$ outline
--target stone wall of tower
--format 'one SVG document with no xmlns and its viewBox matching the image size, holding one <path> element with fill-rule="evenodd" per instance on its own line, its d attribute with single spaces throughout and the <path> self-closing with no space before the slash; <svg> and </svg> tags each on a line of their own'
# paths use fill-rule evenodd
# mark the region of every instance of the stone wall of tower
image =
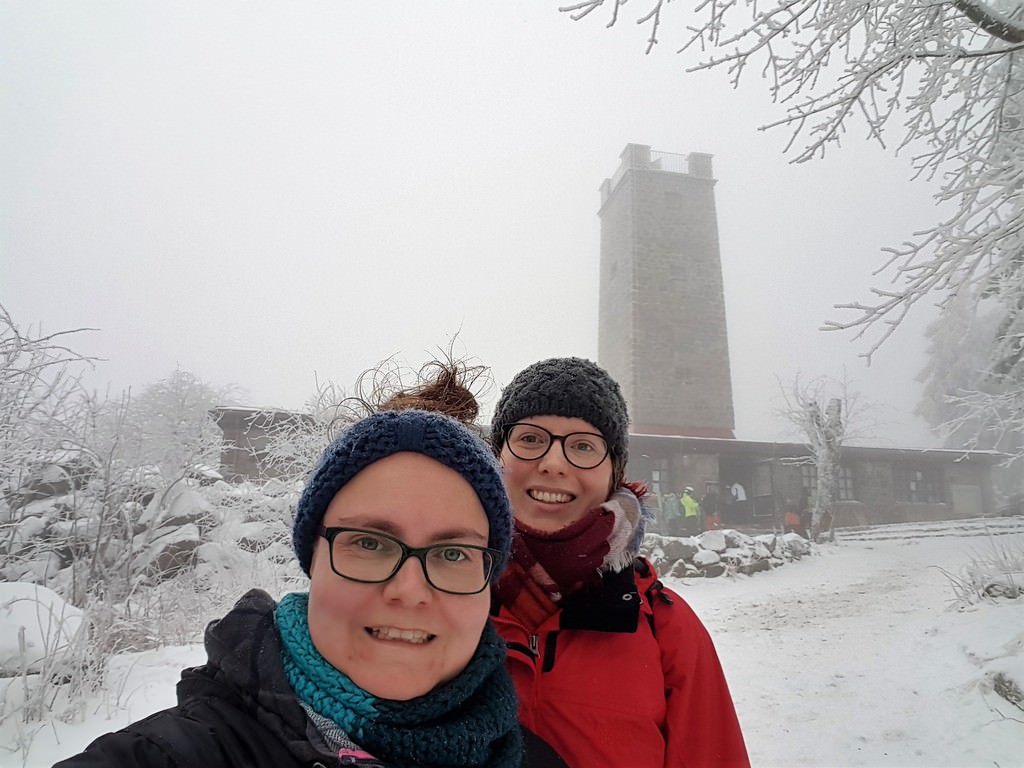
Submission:
<svg viewBox="0 0 1024 768">
<path fill-rule="evenodd" d="M 616 189 L 616 196 L 613 204 L 602 209 L 601 218 L 601 257 L 600 262 L 598 360 L 621 385 L 626 402 L 631 405 L 637 401 L 633 365 L 634 329 L 636 310 L 632 232 L 635 226 L 634 209 L 626 203 L 632 196 L 632 178 L 623 178 Z"/>
<path fill-rule="evenodd" d="M 599 361 L 621 383 L 630 406 L 634 432 L 733 437 L 734 422 L 723 289 L 710 155 L 694 154 L 687 156 L 653 153 L 643 145 L 627 145 L 618 172 L 602 186 L 599 327 Z"/>
</svg>

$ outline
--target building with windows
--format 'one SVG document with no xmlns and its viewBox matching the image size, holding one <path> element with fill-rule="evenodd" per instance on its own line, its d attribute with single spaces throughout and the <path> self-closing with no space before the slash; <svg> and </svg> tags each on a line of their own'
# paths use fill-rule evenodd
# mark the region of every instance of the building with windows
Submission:
<svg viewBox="0 0 1024 768">
<path fill-rule="evenodd" d="M 630 437 L 630 477 L 645 479 L 660 504 L 687 485 L 694 487 L 699 497 L 716 496 L 723 526 L 779 527 L 786 509 L 809 510 L 817 489 L 817 469 L 805 444 L 633 433 Z M 900 449 L 845 445 L 841 452 L 835 516 L 837 526 L 976 517 L 996 511 L 991 478 L 992 470 L 1002 455 L 991 451 L 969 451 L 938 449 Z"/>
<path fill-rule="evenodd" d="M 600 186 L 601 239 L 599 319 L 599 361 L 621 384 L 632 415 L 629 476 L 645 479 L 658 500 L 676 496 L 688 485 L 717 505 L 723 525 L 779 526 L 786 509 L 807 509 L 817 490 L 817 471 L 806 445 L 735 440 L 723 281 L 720 260 L 711 155 L 653 152 L 649 146 L 630 144 L 623 150 L 617 171 Z M 993 451 L 920 450 L 846 446 L 842 450 L 835 518 L 837 526 L 977 516 L 994 512 L 992 469 L 1002 456 Z"/>
</svg>

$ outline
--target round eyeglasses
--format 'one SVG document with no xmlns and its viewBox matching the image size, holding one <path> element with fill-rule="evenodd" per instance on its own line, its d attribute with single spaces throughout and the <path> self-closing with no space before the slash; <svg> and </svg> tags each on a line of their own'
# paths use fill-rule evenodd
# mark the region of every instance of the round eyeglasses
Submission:
<svg viewBox="0 0 1024 768">
<path fill-rule="evenodd" d="M 526 461 L 537 461 L 546 455 L 556 440 L 560 442 L 564 456 L 570 464 L 581 469 L 592 469 L 600 465 L 608 455 L 609 450 L 607 442 L 600 434 L 585 432 L 576 432 L 563 435 L 557 435 L 542 427 L 526 423 L 515 423 L 508 426 L 505 431 L 505 443 L 513 456 Z"/>
<path fill-rule="evenodd" d="M 454 595 L 470 595 L 480 593 L 485 589 L 504 561 L 504 554 L 496 549 L 457 543 L 442 543 L 414 549 L 396 538 L 380 532 L 355 528 L 321 526 L 317 533 L 328 541 L 332 571 L 344 579 L 361 583 L 383 583 L 393 578 L 410 557 L 419 560 L 426 580 L 435 590 Z"/>
</svg>

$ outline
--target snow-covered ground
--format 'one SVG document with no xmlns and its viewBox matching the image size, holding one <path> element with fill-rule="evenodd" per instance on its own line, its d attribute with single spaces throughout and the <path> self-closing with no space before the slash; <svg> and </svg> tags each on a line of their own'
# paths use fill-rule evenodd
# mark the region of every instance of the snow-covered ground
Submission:
<svg viewBox="0 0 1024 768">
<path fill-rule="evenodd" d="M 956 609 L 948 573 L 957 576 L 970 562 L 990 557 L 997 546 L 1024 553 L 1024 519 L 1002 518 L 987 522 L 892 526 L 848 533 L 839 545 L 817 547 L 815 555 L 756 576 L 699 580 L 668 580 L 695 608 L 713 634 L 733 692 L 753 762 L 757 766 L 1024 766 L 1024 712 L 992 692 L 992 678 L 998 671 L 1024 684 L 1024 597 Z M 9 723 L 0 728 L 0 766 L 46 766 L 83 748 L 93 737 L 172 703 L 179 669 L 203 661 L 201 647 L 187 646 L 119 657 L 108 688 L 85 702 L 85 723 L 33 723 L 20 737 L 32 741 L 28 755 L 10 750 L 18 735 Z"/>
<path fill-rule="evenodd" d="M 953 605 L 955 595 L 943 570 L 957 576 L 970 561 L 989 558 L 996 546 L 1024 553 L 1024 520 L 1003 518 L 990 523 L 1001 535 L 989 537 L 985 523 L 893 526 L 849 534 L 839 546 L 817 547 L 817 556 L 753 577 L 674 583 L 710 628 L 725 667 L 754 766 L 1024 766 L 1024 713 L 991 692 L 991 676 L 1000 670 L 1024 684 L 1024 599 L 981 604 L 959 611 Z"/>
</svg>

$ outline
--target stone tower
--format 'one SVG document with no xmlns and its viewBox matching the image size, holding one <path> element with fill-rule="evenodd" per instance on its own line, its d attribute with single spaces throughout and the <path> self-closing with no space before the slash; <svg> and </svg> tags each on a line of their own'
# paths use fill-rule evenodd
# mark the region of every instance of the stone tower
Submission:
<svg viewBox="0 0 1024 768">
<path fill-rule="evenodd" d="M 734 438 L 734 420 L 728 346 L 711 156 L 697 153 L 686 155 L 652 152 L 649 146 L 630 144 L 625 146 L 618 171 L 601 185 L 601 241 L 598 360 L 621 385 L 630 408 L 633 433 L 666 434 Z"/>
</svg>

